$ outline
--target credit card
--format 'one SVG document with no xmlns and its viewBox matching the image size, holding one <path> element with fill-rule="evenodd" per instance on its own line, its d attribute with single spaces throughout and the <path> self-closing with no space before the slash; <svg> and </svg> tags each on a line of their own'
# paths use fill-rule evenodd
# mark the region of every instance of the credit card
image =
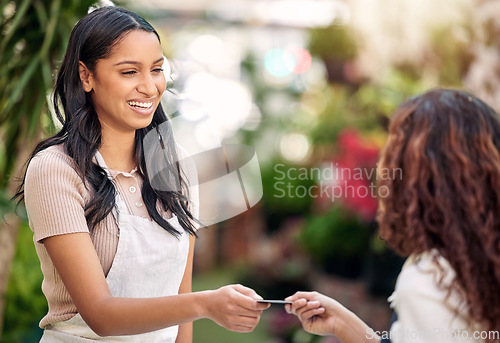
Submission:
<svg viewBox="0 0 500 343">
<path fill-rule="evenodd" d="M 279 304 L 292 304 L 294 303 L 290 301 L 278 300 L 257 300 L 257 302 L 262 303 Z"/>
</svg>

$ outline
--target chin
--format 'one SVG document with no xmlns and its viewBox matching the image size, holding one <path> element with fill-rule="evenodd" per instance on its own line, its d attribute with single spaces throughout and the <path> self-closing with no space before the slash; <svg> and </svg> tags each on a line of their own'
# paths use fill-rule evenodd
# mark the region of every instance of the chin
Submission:
<svg viewBox="0 0 500 343">
<path fill-rule="evenodd" d="M 153 117 L 152 115 L 151 117 L 140 121 L 140 122 L 135 125 L 134 125 L 136 130 L 141 129 L 147 128 L 147 127 L 151 125 Z"/>
</svg>

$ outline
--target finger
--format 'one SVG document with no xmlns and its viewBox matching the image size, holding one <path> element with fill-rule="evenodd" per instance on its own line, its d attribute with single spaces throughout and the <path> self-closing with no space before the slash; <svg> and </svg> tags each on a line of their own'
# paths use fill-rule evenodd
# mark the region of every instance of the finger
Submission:
<svg viewBox="0 0 500 343">
<path fill-rule="evenodd" d="M 240 307 L 248 310 L 255 311 L 261 311 L 268 308 L 269 304 L 265 303 L 259 303 L 252 297 L 246 294 L 251 294 L 250 292 L 256 293 L 252 290 L 240 285 L 231 285 L 231 295 L 230 293 L 231 302 Z M 240 291 L 247 292 L 245 294 Z"/>
<path fill-rule="evenodd" d="M 296 314 L 299 315 L 306 311 L 313 309 L 315 309 L 321 307 L 321 305 L 319 301 L 310 301 L 305 304 L 306 305 L 301 307 L 296 310 Z"/>
<path fill-rule="evenodd" d="M 290 314 L 292 314 L 292 305 L 290 304 L 285 304 L 285 311 Z M 289 301 L 291 300 L 287 300 L 285 301 Z"/>
<path fill-rule="evenodd" d="M 240 306 L 239 305 L 234 313 L 234 314 L 240 316 L 251 317 L 256 318 L 261 316 L 263 311 L 264 310 L 256 310 L 248 309 L 244 307 Z"/>
<path fill-rule="evenodd" d="M 263 298 L 259 295 L 252 289 L 239 284 L 235 284 L 237 285 L 233 285 L 233 289 L 234 289 L 240 293 L 241 293 L 256 300 L 263 300 Z"/>
<path fill-rule="evenodd" d="M 301 297 L 298 296 L 298 292 L 297 291 L 294 295 L 288 296 L 289 297 L 285 298 L 285 301 L 291 301 L 293 302 Z"/>
<path fill-rule="evenodd" d="M 238 323 L 236 324 L 249 327 L 256 327 L 260 320 L 260 316 L 256 317 L 243 316 L 239 316 L 238 319 Z"/>
<path fill-rule="evenodd" d="M 296 315 L 297 311 L 298 310 L 303 307 L 307 305 L 307 300 L 303 299 L 299 299 L 295 301 L 294 302 L 291 306 L 291 313 Z"/>
<path fill-rule="evenodd" d="M 251 327 L 239 325 L 235 325 L 230 328 L 231 332 L 232 331 L 240 333 L 248 333 L 253 331 L 255 327 Z"/>
<path fill-rule="evenodd" d="M 315 292 L 309 292 L 299 291 L 294 294 L 295 295 L 290 296 L 285 299 L 287 301 L 291 301 L 293 302 L 299 299 L 303 299 L 312 300 L 313 296 L 314 296 Z"/>
<path fill-rule="evenodd" d="M 243 316 L 239 316 L 237 317 L 233 317 L 233 319 L 229 325 L 225 326 L 228 330 L 235 331 L 236 328 L 239 328 L 240 330 L 244 330 L 244 332 L 249 332 L 251 331 L 258 325 L 260 318 L 256 318 Z"/>
<path fill-rule="evenodd" d="M 240 295 L 237 300 L 237 304 L 244 309 L 256 312 L 261 312 L 266 309 L 270 307 L 270 303 L 260 303 L 258 302 L 254 299 L 244 295 Z"/>
<path fill-rule="evenodd" d="M 295 301 L 294 302 L 291 306 L 291 312 L 292 314 L 296 314 L 299 309 L 307 305 L 307 300 L 305 299 L 299 299 Z"/>
<path fill-rule="evenodd" d="M 310 301 L 304 306 L 303 306 L 295 311 L 295 313 L 299 319 L 302 314 L 303 313 L 307 311 L 316 309 L 322 306 L 321 305 L 318 301 Z"/>
<path fill-rule="evenodd" d="M 326 311 L 325 308 L 321 307 L 319 308 L 311 309 L 303 312 L 298 316 L 301 322 L 307 321 L 314 317 L 315 316 L 323 314 Z"/>
<path fill-rule="evenodd" d="M 262 303 L 258 302 L 253 298 L 238 292 L 236 293 L 237 299 L 237 304 L 242 307 L 248 310 L 255 311 L 262 311 L 269 308 L 270 307 L 270 303 Z"/>
<path fill-rule="evenodd" d="M 271 304 L 267 303 L 257 303 L 257 310 L 261 310 L 259 311 L 265 310 L 269 308 L 270 308 Z"/>
<path fill-rule="evenodd" d="M 314 300 L 318 300 L 319 296 L 319 293 L 315 291 L 309 292 L 300 291 L 295 293 L 297 294 L 293 295 L 296 296 L 298 298 L 303 298 L 308 300 L 309 301 Z"/>
</svg>

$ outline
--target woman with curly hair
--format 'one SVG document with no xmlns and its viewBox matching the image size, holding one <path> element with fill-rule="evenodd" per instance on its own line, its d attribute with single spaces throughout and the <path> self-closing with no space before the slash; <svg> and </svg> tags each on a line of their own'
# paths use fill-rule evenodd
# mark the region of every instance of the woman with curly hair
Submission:
<svg viewBox="0 0 500 343">
<path fill-rule="evenodd" d="M 389 190 L 388 196 L 380 199 L 378 219 L 381 237 L 398 253 L 408 257 L 397 280 L 395 291 L 389 299 L 397 317 L 389 332 L 375 332 L 350 311 L 334 300 L 316 292 L 299 292 L 287 299 L 294 302 L 286 310 L 297 315 L 307 331 L 322 335 L 335 334 L 344 342 L 378 342 L 382 339 L 391 339 L 393 343 L 410 342 L 500 342 L 500 193 L 500 122 L 497 113 L 481 100 L 464 91 L 437 89 L 411 99 L 401 105 L 391 120 L 389 135 L 379 165 L 390 170 L 401 170 L 404 176 L 400 178 L 379 180 L 379 186 Z"/>
</svg>

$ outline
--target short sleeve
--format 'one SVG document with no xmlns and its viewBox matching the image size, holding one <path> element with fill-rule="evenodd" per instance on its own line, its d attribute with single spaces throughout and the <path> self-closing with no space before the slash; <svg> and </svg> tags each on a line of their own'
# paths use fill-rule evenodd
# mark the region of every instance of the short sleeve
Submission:
<svg viewBox="0 0 500 343">
<path fill-rule="evenodd" d="M 89 232 L 84 212 L 85 206 L 85 187 L 82 180 L 73 167 L 71 158 L 52 147 L 39 153 L 30 161 L 26 173 L 24 191 L 25 203 L 30 227 L 34 233 L 34 241 L 41 243 L 43 239 L 52 236 L 71 233 L 84 232 Z"/>
</svg>

